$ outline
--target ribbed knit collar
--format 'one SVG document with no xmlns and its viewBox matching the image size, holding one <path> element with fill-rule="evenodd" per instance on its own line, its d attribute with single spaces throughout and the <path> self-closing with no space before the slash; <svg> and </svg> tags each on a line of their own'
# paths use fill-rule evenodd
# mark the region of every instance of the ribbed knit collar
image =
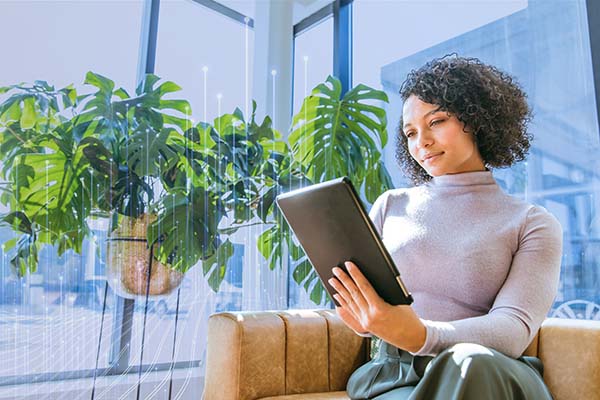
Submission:
<svg viewBox="0 0 600 400">
<path fill-rule="evenodd" d="M 486 185 L 497 185 L 491 171 L 487 170 L 485 171 L 478 171 L 444 175 L 432 178 L 428 184 L 433 187 L 452 187 L 463 186 Z"/>
</svg>

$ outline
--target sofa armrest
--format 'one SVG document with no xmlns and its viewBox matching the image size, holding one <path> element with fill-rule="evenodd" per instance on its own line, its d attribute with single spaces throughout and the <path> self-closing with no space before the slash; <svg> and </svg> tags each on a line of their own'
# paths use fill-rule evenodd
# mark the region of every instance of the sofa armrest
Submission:
<svg viewBox="0 0 600 400">
<path fill-rule="evenodd" d="M 544 379 L 553 395 L 555 400 L 568 400 L 575 399 L 600 400 L 600 321 L 549 318 L 543 323 L 539 334 L 538 355 L 544 366 Z"/>
<path fill-rule="evenodd" d="M 344 325 L 332 310 L 289 310 L 276 312 L 246 312 L 214 314 L 209 318 L 204 400 L 251 400 L 264 397 L 290 394 L 324 392 L 344 390 L 348 378 L 353 371 L 368 359 L 369 340 L 358 336 Z"/>
</svg>

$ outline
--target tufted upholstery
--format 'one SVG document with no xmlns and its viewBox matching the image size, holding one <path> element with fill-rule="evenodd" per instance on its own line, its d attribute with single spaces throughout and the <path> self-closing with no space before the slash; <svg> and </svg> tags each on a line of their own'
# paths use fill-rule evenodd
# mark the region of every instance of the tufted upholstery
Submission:
<svg viewBox="0 0 600 400">
<path fill-rule="evenodd" d="M 369 340 L 356 335 L 341 322 L 332 310 L 302 311 L 289 310 L 277 312 L 247 312 L 214 314 L 209 321 L 206 373 L 204 400 L 328 400 L 348 400 L 345 391 L 346 380 L 354 370 L 368 359 Z M 549 319 L 544 322 L 540 331 L 524 354 L 540 356 L 544 365 L 544 378 L 556 400 L 600 400 L 600 321 L 590 321 Z"/>
</svg>

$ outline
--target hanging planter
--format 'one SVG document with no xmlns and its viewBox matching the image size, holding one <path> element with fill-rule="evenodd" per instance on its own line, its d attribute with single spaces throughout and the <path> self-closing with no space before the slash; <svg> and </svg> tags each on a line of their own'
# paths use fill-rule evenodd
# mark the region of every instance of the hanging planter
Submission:
<svg viewBox="0 0 600 400">
<path fill-rule="evenodd" d="M 174 270 L 156 260 L 153 255 L 157 245 L 156 243 L 152 248 L 148 248 L 146 237 L 147 226 L 156 219 L 156 215 L 142 214 L 139 218 L 133 218 L 120 216 L 118 227 L 111 232 L 107 241 L 107 275 L 108 283 L 116 294 L 122 297 L 133 299 L 146 295 L 155 297 L 168 295 L 178 288 L 183 280 L 184 274 Z"/>
</svg>

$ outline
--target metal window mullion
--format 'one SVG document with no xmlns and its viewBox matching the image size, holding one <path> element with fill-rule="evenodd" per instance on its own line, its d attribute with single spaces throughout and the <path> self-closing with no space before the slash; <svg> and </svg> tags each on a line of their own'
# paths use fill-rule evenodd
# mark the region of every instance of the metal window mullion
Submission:
<svg viewBox="0 0 600 400">
<path fill-rule="evenodd" d="M 600 2 L 593 0 L 586 0 L 586 9 L 587 13 L 591 55 L 592 63 L 592 71 L 595 91 L 597 122 L 600 126 Z M 600 136 L 600 128 L 598 132 Z"/>
<path fill-rule="evenodd" d="M 126 371 L 129 365 L 130 357 L 130 348 L 132 324 L 134 309 L 134 300 L 130 299 L 125 299 L 119 296 L 114 296 L 116 297 L 111 340 L 111 347 L 109 361 L 110 369 L 116 373 L 120 373 Z M 153 73 L 155 66 L 159 11 L 160 7 L 160 0 L 147 0 L 144 4 L 139 59 L 138 63 L 137 84 L 141 83 L 147 73 Z"/>
<path fill-rule="evenodd" d="M 37 384 L 47 382 L 58 382 L 66 380 L 93 378 L 95 372 L 98 378 L 108 376 L 121 375 L 124 371 L 119 371 L 113 368 L 109 367 L 105 368 L 82 370 L 77 370 L 58 372 L 51 372 L 23 375 L 17 375 L 0 377 L 0 387 L 19 385 L 26 385 Z M 173 369 L 181 369 L 196 368 L 201 366 L 201 360 L 184 361 L 150 364 L 145 364 L 141 366 L 142 373 L 153 372 L 170 371 Z M 125 372 L 131 374 L 138 373 L 138 369 L 130 369 Z"/>
<path fill-rule="evenodd" d="M 334 27 L 334 48 L 333 50 L 334 58 L 333 62 L 334 66 L 334 75 L 341 81 L 342 89 L 342 96 L 351 88 L 352 84 L 352 0 L 336 0 L 333 7 Z"/>
<path fill-rule="evenodd" d="M 299 35 L 310 29 L 324 20 L 331 16 L 334 12 L 334 3 L 330 3 L 323 7 L 294 25 L 293 32 L 294 38 Z"/>
<path fill-rule="evenodd" d="M 194 2 L 212 10 L 220 14 L 244 25 L 244 26 L 248 25 L 250 28 L 254 28 L 254 21 L 253 19 L 214 0 L 191 0 Z"/>
</svg>

